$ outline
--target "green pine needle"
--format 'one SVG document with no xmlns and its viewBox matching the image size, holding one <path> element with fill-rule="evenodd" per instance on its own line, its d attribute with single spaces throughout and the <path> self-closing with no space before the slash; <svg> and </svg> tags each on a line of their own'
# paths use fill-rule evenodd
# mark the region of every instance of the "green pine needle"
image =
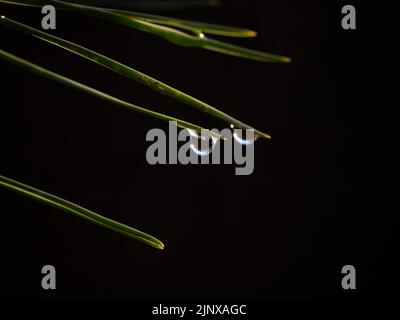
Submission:
<svg viewBox="0 0 400 320">
<path fill-rule="evenodd" d="M 129 109 L 146 115 L 166 122 L 175 121 L 179 127 L 194 130 L 199 133 L 204 132 L 208 133 L 218 139 L 223 139 L 222 136 L 206 129 L 188 122 L 163 114 L 141 107 L 135 105 L 112 96 L 68 78 L 48 70 L 5 51 L 0 48 L 0 59 L 34 73 L 38 74 L 51 80 L 65 85 L 72 88 L 89 94 L 115 105 Z"/>
<path fill-rule="evenodd" d="M 292 61 L 287 57 L 263 52 L 242 47 L 211 39 L 206 36 L 205 33 L 237 37 L 251 37 L 257 34 L 251 30 L 210 24 L 145 14 L 129 11 L 96 7 L 56 0 L 0 0 L 1 2 L 20 5 L 33 6 L 39 6 L 47 4 L 52 4 L 58 9 L 62 9 L 85 14 L 112 22 L 124 25 L 138 30 L 156 35 L 178 45 L 189 47 L 196 47 L 248 59 L 264 62 L 270 62 L 287 63 Z M 190 33 L 184 32 L 182 30 L 192 31 Z"/>
<path fill-rule="evenodd" d="M 54 36 L 5 17 L 1 17 L 0 23 L 15 30 L 29 34 L 47 42 L 62 48 L 103 66 L 130 79 L 145 85 L 182 103 L 195 108 L 212 116 L 222 120 L 237 128 L 248 129 L 254 130 L 255 134 L 261 137 L 270 138 L 269 135 L 248 125 L 204 102 L 191 96 L 141 72 L 127 66 L 119 62 L 79 45 Z"/>
<path fill-rule="evenodd" d="M 164 245 L 161 241 L 150 235 L 126 225 L 110 219 L 61 198 L 11 179 L 0 175 L 0 186 L 16 192 L 34 200 L 73 214 L 83 219 L 105 228 L 109 229 L 113 231 L 135 239 L 145 243 L 158 249 L 164 249 Z"/>
</svg>

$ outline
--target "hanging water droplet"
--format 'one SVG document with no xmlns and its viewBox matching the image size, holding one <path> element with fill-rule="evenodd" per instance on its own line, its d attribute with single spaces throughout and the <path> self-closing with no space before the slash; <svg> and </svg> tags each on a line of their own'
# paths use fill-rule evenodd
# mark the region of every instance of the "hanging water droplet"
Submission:
<svg viewBox="0 0 400 320">
<path fill-rule="evenodd" d="M 234 130 L 233 135 L 233 137 L 239 144 L 244 145 L 250 145 L 254 143 L 258 138 L 259 136 L 254 133 L 254 132 L 252 129 L 253 132 L 249 134 L 250 136 L 250 138 L 243 139 L 238 133 L 238 130 Z M 248 136 L 248 130 L 244 130 L 244 131 L 247 137 Z"/>
<path fill-rule="evenodd" d="M 217 138 L 207 133 L 202 132 L 200 135 L 195 131 L 191 129 L 187 129 L 192 138 L 196 139 L 196 143 L 192 142 L 190 146 L 192 151 L 196 154 L 200 156 L 206 156 L 210 154 L 213 150 L 218 140 Z M 198 148 L 199 144 L 201 149 Z M 211 147 L 210 145 L 211 142 Z"/>
</svg>

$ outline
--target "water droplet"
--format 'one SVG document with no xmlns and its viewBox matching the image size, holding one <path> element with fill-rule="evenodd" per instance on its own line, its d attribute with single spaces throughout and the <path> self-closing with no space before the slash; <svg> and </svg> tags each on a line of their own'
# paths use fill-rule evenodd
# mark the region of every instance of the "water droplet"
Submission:
<svg viewBox="0 0 400 320">
<path fill-rule="evenodd" d="M 196 154 L 200 156 L 206 156 L 210 154 L 213 150 L 218 140 L 219 139 L 207 133 L 202 132 L 200 135 L 195 131 L 190 129 L 187 129 L 192 138 L 191 139 L 195 138 L 196 142 L 196 143 L 192 142 L 190 146 L 192 151 Z M 198 149 L 200 143 L 200 149 Z"/>
<path fill-rule="evenodd" d="M 205 38 L 205 34 L 201 32 L 202 33 L 200 33 L 197 35 L 201 38 Z"/>
<path fill-rule="evenodd" d="M 253 133 L 249 135 L 252 137 L 249 139 L 243 139 L 238 133 L 236 129 L 233 133 L 233 137 L 239 144 L 244 145 L 250 145 L 254 143 L 258 138 L 258 135 L 255 134 L 253 130 Z M 247 136 L 246 132 L 248 131 L 244 130 L 244 131 Z"/>
</svg>

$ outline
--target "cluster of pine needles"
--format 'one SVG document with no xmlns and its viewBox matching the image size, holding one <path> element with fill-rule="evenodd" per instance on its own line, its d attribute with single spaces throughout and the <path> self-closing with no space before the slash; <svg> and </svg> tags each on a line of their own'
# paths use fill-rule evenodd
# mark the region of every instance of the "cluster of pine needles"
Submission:
<svg viewBox="0 0 400 320">
<path fill-rule="evenodd" d="M 102 7 L 86 4 L 55 0 L 0 0 L 0 3 L 24 6 L 37 7 L 52 5 L 58 10 L 67 10 L 78 14 L 82 14 L 115 23 L 160 37 L 177 45 L 187 47 L 196 47 L 238 57 L 262 62 L 283 63 L 290 63 L 290 58 L 245 48 L 210 38 L 209 34 L 228 37 L 256 37 L 256 32 L 251 30 L 214 24 L 192 21 L 133 11 L 103 7 L 104 1 L 90 1 Z M 2 15 L 0 19 L 0 25 L 32 36 L 39 40 L 58 47 L 100 65 L 129 79 L 147 86 L 156 91 L 189 107 L 195 108 L 227 123 L 237 128 L 254 130 L 256 137 L 269 139 L 269 135 L 246 124 L 219 109 L 166 84 L 144 73 L 99 53 L 69 41 L 31 27 Z M 6 177 L 0 175 L 0 186 L 19 193 L 30 198 L 60 209 L 103 227 L 143 242 L 158 249 L 164 249 L 164 244 L 155 237 L 126 225 L 110 219 L 56 196 Z M 126 108 L 163 121 L 175 121 L 179 127 L 193 130 L 201 133 L 206 129 L 198 125 L 130 103 L 42 67 L 6 51 L 0 49 L 0 59 L 31 72 L 74 89 L 89 94 L 110 104 Z M 119 7 L 118 0 L 108 1 L 112 7 Z M 142 6 L 143 2 L 138 1 L 137 5 Z M 210 135 L 215 135 L 213 132 L 209 131 Z"/>
</svg>

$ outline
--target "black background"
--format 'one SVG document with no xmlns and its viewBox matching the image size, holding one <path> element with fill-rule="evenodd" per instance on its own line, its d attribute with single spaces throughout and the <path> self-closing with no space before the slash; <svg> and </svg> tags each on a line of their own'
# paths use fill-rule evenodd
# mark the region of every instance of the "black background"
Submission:
<svg viewBox="0 0 400 320">
<path fill-rule="evenodd" d="M 154 235 L 165 242 L 166 250 L 157 250 L 5 190 L 0 190 L 2 247 L 2 296 L 10 298 L 59 298 L 248 299 L 332 298 L 339 299 L 391 297 L 394 289 L 394 267 L 391 261 L 395 252 L 389 249 L 392 227 L 383 222 L 377 191 L 383 182 L 377 153 L 382 123 L 379 111 L 382 107 L 379 93 L 378 24 L 371 7 L 357 3 L 357 30 L 344 31 L 341 27 L 343 1 L 225 1 L 222 7 L 160 13 L 185 18 L 246 27 L 259 31 L 255 39 L 225 39 L 230 42 L 257 49 L 289 56 L 294 60 L 291 64 L 264 64 L 197 49 L 182 48 L 148 34 L 84 16 L 57 11 L 57 30 L 52 33 L 110 56 L 207 102 L 273 135 L 272 141 L 256 141 L 255 172 L 249 176 L 234 176 L 234 165 L 150 166 L 146 161 L 146 132 L 152 128 L 168 128 L 162 122 L 121 109 L 1 62 L 1 106 L 0 110 L 1 174 L 45 190 Z M 53 46 L 1 27 L 1 48 L 69 77 L 134 103 L 176 116 L 176 108 L 185 120 L 222 129 L 224 125 L 142 86 Z M 40 9 L 1 5 L 1 14 L 40 29 Z M 46 264 L 55 265 L 57 272 L 57 290 L 41 290 L 41 267 Z M 357 272 L 357 291 L 341 289 L 341 267 L 347 264 L 355 265 Z"/>
</svg>

